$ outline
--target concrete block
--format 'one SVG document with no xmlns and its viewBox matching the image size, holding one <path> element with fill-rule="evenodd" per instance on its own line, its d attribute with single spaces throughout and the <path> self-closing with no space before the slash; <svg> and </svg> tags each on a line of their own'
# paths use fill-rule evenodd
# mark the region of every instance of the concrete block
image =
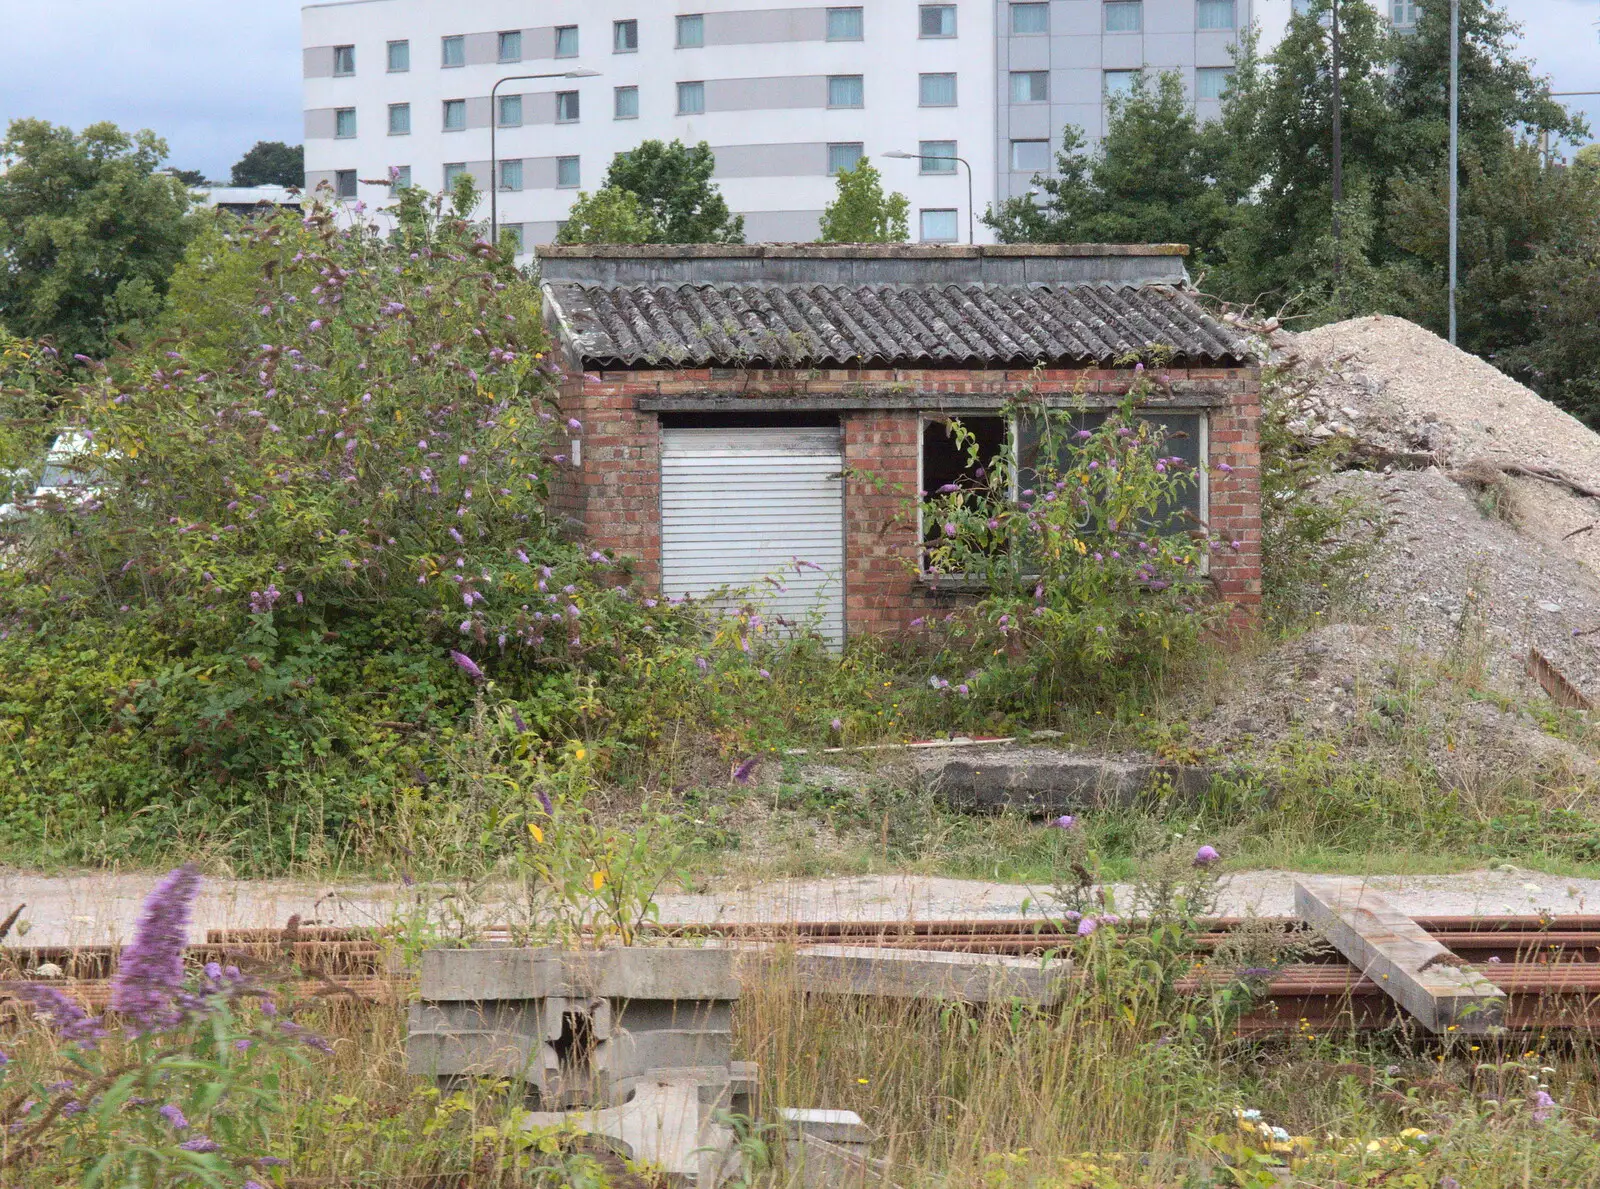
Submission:
<svg viewBox="0 0 1600 1189">
<path fill-rule="evenodd" d="M 926 786 L 953 808 L 975 811 L 1014 809 L 1043 814 L 1129 806 L 1159 782 L 1169 782 L 1180 797 L 1196 797 L 1208 791 L 1213 773 L 1205 768 L 1161 764 L 1150 760 L 1118 758 L 1051 748 L 1007 748 L 980 752 L 923 752 L 914 757 L 920 777 Z"/>
<path fill-rule="evenodd" d="M 479 1077 L 510 1077 L 541 1086 L 544 1080 L 539 1038 L 528 1028 L 520 1027 L 521 1021 L 498 1020 L 487 1014 L 475 1022 L 453 1018 L 429 1005 L 414 1005 L 410 1010 L 407 1044 L 407 1072 L 434 1078 Z"/>
<path fill-rule="evenodd" d="M 1062 1000 L 1072 968 L 1070 961 L 1007 956 L 853 946 L 821 945 L 797 949 L 794 960 L 797 978 L 806 992 L 956 1001 L 979 1003 L 1019 1000 L 1040 1005 L 1054 1005 Z"/>
<path fill-rule="evenodd" d="M 890 1168 L 887 1161 L 872 1158 L 843 1145 L 835 1144 L 803 1132 L 787 1141 L 786 1154 L 791 1170 L 798 1170 L 798 1185 L 805 1189 L 893 1189 L 896 1183 L 889 1178 Z"/>
<path fill-rule="evenodd" d="M 730 954 L 723 950 L 643 947 L 574 952 L 552 948 L 495 948 L 425 950 L 420 967 L 420 996 L 427 1002 L 508 1000 L 587 996 L 593 998 L 667 1000 L 734 1000 L 740 996 Z"/>
<path fill-rule="evenodd" d="M 877 1138 L 855 1112 L 844 1110 L 785 1108 L 781 1112 L 781 1118 L 788 1134 L 792 1137 L 807 1135 L 841 1146 L 866 1148 Z"/>
</svg>

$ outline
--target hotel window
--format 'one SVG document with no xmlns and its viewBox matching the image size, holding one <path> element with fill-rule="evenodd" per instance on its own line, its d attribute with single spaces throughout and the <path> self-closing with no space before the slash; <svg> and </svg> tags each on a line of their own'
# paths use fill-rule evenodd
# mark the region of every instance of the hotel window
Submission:
<svg viewBox="0 0 1600 1189">
<path fill-rule="evenodd" d="M 859 75 L 847 75 L 843 76 L 829 76 L 828 81 L 828 108 L 860 108 L 864 106 L 864 90 L 863 77 Z"/>
<path fill-rule="evenodd" d="M 447 68 L 461 67 L 465 65 L 465 55 L 464 36 L 460 35 L 442 37 L 441 45 L 441 66 Z"/>
<path fill-rule="evenodd" d="M 577 91 L 556 92 L 556 123 L 574 123 L 580 120 L 580 97 Z"/>
<path fill-rule="evenodd" d="M 957 105 L 957 75 L 953 73 L 926 73 L 919 76 L 919 105 L 925 107 L 948 107 Z"/>
<path fill-rule="evenodd" d="M 919 36 L 923 38 L 948 38 L 956 36 L 956 6 L 952 4 L 924 4 L 919 7 Z"/>
<path fill-rule="evenodd" d="M 523 187 L 523 163 L 521 159 L 513 159 L 500 161 L 500 171 L 499 190 L 504 191 L 521 191 Z"/>
<path fill-rule="evenodd" d="M 1104 72 L 1104 95 L 1109 96 L 1122 96 L 1131 93 L 1141 71 L 1135 70 L 1116 70 Z"/>
<path fill-rule="evenodd" d="M 581 183 L 580 158 L 576 156 L 557 157 L 557 187 L 562 188 L 577 188 Z"/>
<path fill-rule="evenodd" d="M 453 188 L 458 178 L 466 173 L 466 164 L 461 162 L 446 163 L 443 168 L 443 177 L 444 189 L 447 193 Z"/>
<path fill-rule="evenodd" d="M 924 209 L 919 212 L 919 241 L 926 243 L 954 243 L 959 239 L 957 213 L 956 209 Z"/>
<path fill-rule="evenodd" d="M 828 173 L 830 177 L 835 176 L 842 171 L 853 171 L 864 155 L 864 145 L 858 142 L 828 144 Z"/>
<path fill-rule="evenodd" d="M 638 48 L 638 20 L 631 19 L 614 21 L 614 52 L 619 53 L 636 52 Z"/>
<path fill-rule="evenodd" d="M 1010 75 L 1010 98 L 1012 103 L 1046 102 L 1049 98 L 1049 71 L 1012 71 Z"/>
<path fill-rule="evenodd" d="M 391 167 L 390 174 L 390 188 L 391 196 L 396 195 L 401 191 L 409 188 L 412 184 L 412 171 L 410 165 Z"/>
<path fill-rule="evenodd" d="M 1036 173 L 1048 171 L 1050 167 L 1050 142 L 1046 140 L 1011 140 L 1011 170 L 1017 172 Z"/>
<path fill-rule="evenodd" d="M 519 94 L 498 96 L 498 124 L 502 127 L 520 127 L 523 122 L 523 96 Z"/>
<path fill-rule="evenodd" d="M 694 115 L 703 114 L 705 110 L 704 82 L 679 82 L 677 86 L 677 115 Z"/>
<path fill-rule="evenodd" d="M 517 222 L 512 224 L 500 224 L 499 229 L 502 245 L 508 246 L 514 254 L 521 254 L 524 250 L 524 241 L 523 226 Z"/>
<path fill-rule="evenodd" d="M 522 59 L 522 33 L 518 31 L 506 31 L 498 34 L 498 60 L 502 63 L 519 63 Z"/>
<path fill-rule="evenodd" d="M 836 7 L 827 9 L 826 40 L 831 41 L 861 41 L 864 37 L 864 16 L 862 7 Z"/>
<path fill-rule="evenodd" d="M 556 27 L 555 32 L 555 41 L 554 56 L 558 58 L 576 57 L 579 53 L 579 30 L 577 25 Z"/>
<path fill-rule="evenodd" d="M 467 125 L 467 105 L 463 98 L 443 101 L 443 119 L 442 126 L 444 131 L 453 131 L 464 130 Z"/>
<path fill-rule="evenodd" d="M 340 170 L 335 172 L 335 188 L 337 197 L 341 199 L 353 199 L 357 197 L 358 178 L 356 170 Z"/>
<path fill-rule="evenodd" d="M 628 119 L 636 119 L 639 115 L 639 99 L 637 86 L 623 86 L 614 88 L 614 118 L 619 120 Z"/>
<path fill-rule="evenodd" d="M 335 110 L 335 137 L 341 139 L 355 138 L 357 134 L 357 125 L 356 110 L 352 108 L 341 108 Z"/>
<path fill-rule="evenodd" d="M 411 131 L 411 112 L 409 103 L 389 104 L 388 113 L 388 130 L 390 135 L 409 135 Z"/>
<path fill-rule="evenodd" d="M 355 47 L 352 45 L 334 46 L 334 67 L 333 72 L 335 76 L 350 76 L 355 74 Z"/>
<path fill-rule="evenodd" d="M 387 42 L 387 68 L 389 72 L 408 72 L 410 68 L 409 40 L 398 40 Z"/>
<path fill-rule="evenodd" d="M 1391 23 L 1397 28 L 1412 28 L 1417 24 L 1419 5 L 1416 0 L 1391 0 Z"/>
<path fill-rule="evenodd" d="M 1115 0 L 1104 5 L 1104 28 L 1107 33 L 1128 32 L 1140 32 L 1142 28 L 1142 4 L 1136 0 Z"/>
<path fill-rule="evenodd" d="M 1197 68 L 1196 77 L 1196 95 L 1199 100 L 1220 100 L 1227 88 L 1232 76 L 1232 69 L 1227 67 Z"/>
<path fill-rule="evenodd" d="M 956 141 L 923 141 L 919 143 L 920 165 L 920 172 L 924 174 L 952 174 L 956 172 Z"/>
<path fill-rule="evenodd" d="M 1048 34 L 1050 28 L 1048 3 L 1012 3 L 1010 7 L 1011 33 L 1017 35 Z"/>
<path fill-rule="evenodd" d="M 1201 30 L 1231 30 L 1235 28 L 1235 9 L 1234 0 L 1198 0 L 1197 27 Z"/>
<path fill-rule="evenodd" d="M 700 48 L 704 46 L 704 15 L 695 15 L 679 15 L 676 19 L 676 48 Z"/>
</svg>

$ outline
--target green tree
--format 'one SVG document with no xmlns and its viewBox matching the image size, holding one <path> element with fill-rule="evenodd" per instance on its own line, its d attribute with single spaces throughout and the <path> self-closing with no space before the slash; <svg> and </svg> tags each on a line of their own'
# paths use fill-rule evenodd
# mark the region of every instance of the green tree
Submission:
<svg viewBox="0 0 1600 1189">
<path fill-rule="evenodd" d="M 579 192 L 557 237 L 557 242 L 563 244 L 637 244 L 659 242 L 659 227 L 636 193 L 616 187 L 607 187 L 590 194 Z"/>
<path fill-rule="evenodd" d="M 233 186 L 246 187 L 273 185 L 303 187 L 305 183 L 304 155 L 303 146 L 291 146 L 282 142 L 261 141 L 251 148 L 232 168 L 231 182 Z"/>
<path fill-rule="evenodd" d="M 855 243 L 900 243 L 909 240 L 909 199 L 900 192 L 884 193 L 879 172 L 864 155 L 851 170 L 838 170 L 836 196 L 822 214 L 819 238 L 822 242 Z"/>
<path fill-rule="evenodd" d="M 172 176 L 154 172 L 167 153 L 166 143 L 147 130 L 129 135 L 110 123 L 93 124 L 79 133 L 38 120 L 13 121 L 0 150 L 10 169 L 0 178 L 0 322 L 27 338 L 51 338 L 63 352 L 100 356 L 108 350 L 115 324 L 154 313 L 191 233 L 188 189 Z"/>
<path fill-rule="evenodd" d="M 649 139 L 632 150 L 615 156 L 604 179 L 604 187 L 626 190 L 638 196 L 653 223 L 654 233 L 649 242 L 671 244 L 702 243 L 743 243 L 744 236 L 743 217 L 731 213 L 724 198 L 711 180 L 715 167 L 715 156 L 705 141 L 690 147 L 675 139 L 671 144 Z"/>
<path fill-rule="evenodd" d="M 186 170 L 174 169 L 169 171 L 173 177 L 190 187 L 203 187 L 208 185 L 208 180 L 203 172 L 196 170 Z"/>
</svg>

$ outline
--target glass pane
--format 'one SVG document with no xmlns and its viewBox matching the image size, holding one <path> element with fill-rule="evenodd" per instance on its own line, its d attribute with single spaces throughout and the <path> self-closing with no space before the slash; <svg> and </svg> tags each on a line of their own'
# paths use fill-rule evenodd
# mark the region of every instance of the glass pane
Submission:
<svg viewBox="0 0 1600 1189">
<path fill-rule="evenodd" d="M 677 16 L 677 46 L 681 48 L 698 48 L 704 46 L 704 19 L 702 15 Z"/>
<path fill-rule="evenodd" d="M 412 172 L 410 166 L 391 167 L 390 174 L 391 179 L 390 186 L 392 193 L 397 193 L 401 190 L 408 188 L 412 185 Z"/>
<path fill-rule="evenodd" d="M 704 112 L 704 88 L 702 82 L 678 83 L 678 114 L 700 114 Z"/>
<path fill-rule="evenodd" d="M 853 170 L 863 156 L 863 145 L 859 143 L 843 143 L 828 145 L 828 174 L 835 177 L 839 172 Z"/>
<path fill-rule="evenodd" d="M 1198 0 L 1198 28 L 1204 30 L 1230 30 L 1235 27 L 1234 16 L 1234 0 Z"/>
<path fill-rule="evenodd" d="M 557 185 L 563 187 L 576 187 L 580 185 L 580 158 L 576 156 L 558 157 L 558 170 Z"/>
<path fill-rule="evenodd" d="M 501 126 L 520 126 L 523 122 L 523 95 L 507 95 L 499 97 L 499 122 Z"/>
<path fill-rule="evenodd" d="M 1110 95 L 1126 95 L 1133 90 L 1138 71 L 1125 70 L 1123 71 L 1111 71 L 1105 72 L 1105 94 Z"/>
<path fill-rule="evenodd" d="M 827 16 L 827 39 L 834 41 L 857 41 L 863 39 L 864 31 L 863 10 L 859 8 L 829 8 Z"/>
<path fill-rule="evenodd" d="M 577 56 L 579 52 L 579 31 L 577 26 L 566 26 L 556 28 L 555 57 L 570 57 Z"/>
<path fill-rule="evenodd" d="M 1120 1 L 1105 4 L 1105 31 L 1110 32 L 1139 32 L 1142 28 L 1142 3 Z"/>
<path fill-rule="evenodd" d="M 390 105 L 389 112 L 389 132 L 393 135 L 405 135 L 411 132 L 410 109 L 409 104 Z"/>
<path fill-rule="evenodd" d="M 557 122 L 577 122 L 580 117 L 580 100 L 579 93 L 575 91 L 557 93 Z"/>
<path fill-rule="evenodd" d="M 500 189 L 510 191 L 520 191 L 523 187 L 523 162 L 519 159 L 502 161 L 500 165 Z"/>
<path fill-rule="evenodd" d="M 1182 459 L 1182 470 L 1194 476 L 1193 480 L 1185 483 L 1175 497 L 1159 508 L 1155 518 L 1164 535 L 1180 535 L 1200 526 L 1203 516 L 1199 478 L 1202 464 L 1203 414 L 1152 410 L 1135 414 L 1139 419 L 1151 422 L 1165 429 L 1165 436 L 1159 447 L 1163 456 Z M 1018 485 L 1023 491 L 1039 486 L 1040 451 L 1043 427 L 1038 418 L 1025 415 L 1018 418 Z M 1071 423 L 1055 465 L 1066 466 L 1071 435 L 1080 430 L 1096 431 L 1111 414 L 1103 409 L 1059 414 Z"/>
<path fill-rule="evenodd" d="M 1050 166 L 1049 142 L 1045 140 L 1013 140 L 1011 144 L 1011 170 L 1021 172 L 1046 172 Z"/>
<path fill-rule="evenodd" d="M 500 32 L 498 41 L 499 58 L 500 62 L 520 62 L 522 58 L 522 35 L 520 31 Z"/>
<path fill-rule="evenodd" d="M 921 74 L 920 79 L 920 105 L 925 106 L 954 106 L 957 102 L 956 74 L 950 73 L 938 73 L 936 74 Z"/>
<path fill-rule="evenodd" d="M 864 89 L 862 76 L 831 76 L 829 80 L 828 103 L 831 108 L 855 108 L 863 106 Z"/>
<path fill-rule="evenodd" d="M 447 191 L 452 188 L 457 179 L 465 172 L 465 163 L 447 163 L 444 167 L 444 186 Z"/>
<path fill-rule="evenodd" d="M 451 100 L 444 102 L 444 116 L 443 125 L 445 130 L 460 130 L 466 127 L 466 105 L 464 100 Z"/>
<path fill-rule="evenodd" d="M 947 210 L 924 210 L 920 212 L 920 239 L 924 242 L 955 242 L 957 238 L 957 212 L 952 209 Z"/>
<path fill-rule="evenodd" d="M 1012 3 L 1011 8 L 1011 30 L 1013 34 L 1040 34 L 1049 32 L 1049 7 L 1047 3 Z"/>
<path fill-rule="evenodd" d="M 356 113 L 354 109 L 337 109 L 336 114 L 336 137 L 343 138 L 351 138 L 356 136 Z"/>
<path fill-rule="evenodd" d="M 336 75 L 351 75 L 355 73 L 355 51 L 353 46 L 339 46 L 334 49 L 335 56 L 334 71 Z"/>
<path fill-rule="evenodd" d="M 442 65 L 446 67 L 459 67 L 464 65 L 464 38 L 460 36 L 452 36 L 442 39 Z"/>
<path fill-rule="evenodd" d="M 1015 103 L 1041 102 L 1048 100 L 1048 71 L 1021 71 L 1011 73 L 1011 101 Z"/>
<path fill-rule="evenodd" d="M 336 191 L 339 198 L 352 199 L 357 196 L 357 175 L 355 170 L 342 170 L 336 172 Z"/>
<path fill-rule="evenodd" d="M 628 119 L 637 118 L 639 113 L 638 88 L 629 86 L 615 88 L 614 95 L 614 117 L 618 119 Z"/>
<path fill-rule="evenodd" d="M 388 70 L 401 73 L 410 69 L 409 42 L 404 40 L 388 42 Z"/>
<path fill-rule="evenodd" d="M 1231 78 L 1232 69 L 1223 67 L 1201 68 L 1197 70 L 1197 98 L 1202 99 L 1217 100 L 1221 99 Z"/>
<path fill-rule="evenodd" d="M 614 22 L 614 51 L 619 52 L 635 51 L 638 47 L 638 33 L 636 20 L 627 20 Z"/>
<path fill-rule="evenodd" d="M 499 229 L 503 243 L 508 243 L 516 253 L 521 253 L 524 246 L 523 229 L 521 224 L 502 224 Z"/>
<path fill-rule="evenodd" d="M 956 33 L 956 10 L 954 5 L 923 5 L 920 10 L 920 34 L 924 37 L 953 37 Z"/>
<path fill-rule="evenodd" d="M 952 173 L 956 171 L 956 143 L 952 141 L 922 141 L 919 147 L 919 152 L 923 158 L 921 162 L 921 172 L 933 174 Z"/>
</svg>

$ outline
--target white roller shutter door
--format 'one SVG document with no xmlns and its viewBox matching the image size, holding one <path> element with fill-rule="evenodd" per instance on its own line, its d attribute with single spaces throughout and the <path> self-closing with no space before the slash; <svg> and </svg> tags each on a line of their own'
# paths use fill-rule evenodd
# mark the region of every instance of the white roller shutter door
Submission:
<svg viewBox="0 0 1600 1189">
<path fill-rule="evenodd" d="M 667 429 L 663 430 L 662 471 L 662 573 L 664 594 L 701 597 L 723 587 L 752 588 L 766 618 L 811 625 L 837 649 L 844 637 L 843 461 L 837 428 L 738 429 Z M 777 578 L 783 590 L 766 581 Z"/>
</svg>

